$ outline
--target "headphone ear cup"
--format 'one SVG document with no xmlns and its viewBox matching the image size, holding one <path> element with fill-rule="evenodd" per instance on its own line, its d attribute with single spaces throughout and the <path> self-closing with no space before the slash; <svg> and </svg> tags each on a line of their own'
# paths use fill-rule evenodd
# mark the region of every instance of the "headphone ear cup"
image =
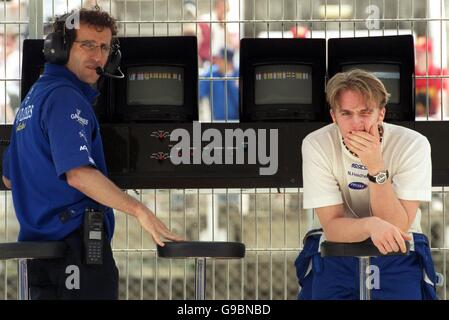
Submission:
<svg viewBox="0 0 449 320">
<path fill-rule="evenodd" d="M 105 71 L 106 72 L 110 74 L 116 74 L 117 71 L 120 65 L 121 59 L 121 51 L 117 48 L 112 51 L 107 63 L 104 69 Z"/>
<path fill-rule="evenodd" d="M 52 33 L 48 34 L 44 41 L 44 50 L 43 48 L 45 58 L 47 62 L 51 63 L 64 65 L 68 62 L 69 54 L 64 37 L 62 31 L 57 31 Z"/>
</svg>

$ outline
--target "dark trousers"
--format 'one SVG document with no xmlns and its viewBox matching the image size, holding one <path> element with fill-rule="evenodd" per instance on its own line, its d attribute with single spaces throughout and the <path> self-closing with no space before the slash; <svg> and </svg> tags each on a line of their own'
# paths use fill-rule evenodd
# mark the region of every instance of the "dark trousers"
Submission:
<svg viewBox="0 0 449 320">
<path fill-rule="evenodd" d="M 112 253 L 110 243 L 106 240 L 103 247 L 103 265 L 88 265 L 84 263 L 83 246 L 83 233 L 81 229 L 77 229 L 64 239 L 68 247 L 65 257 L 60 259 L 37 259 L 28 261 L 28 273 L 30 293 L 30 299 L 35 300 L 62 299 L 78 300 L 97 299 L 118 300 L 118 271 Z"/>
</svg>

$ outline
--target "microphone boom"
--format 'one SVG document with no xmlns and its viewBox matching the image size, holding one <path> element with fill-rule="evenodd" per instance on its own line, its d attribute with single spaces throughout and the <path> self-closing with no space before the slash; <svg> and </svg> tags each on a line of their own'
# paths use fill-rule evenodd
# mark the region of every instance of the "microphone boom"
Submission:
<svg viewBox="0 0 449 320">
<path fill-rule="evenodd" d="M 99 66 L 95 69 L 97 74 L 101 76 L 104 76 L 116 79 L 120 79 L 124 78 L 124 74 L 123 73 L 120 69 L 121 68 L 117 68 L 117 71 L 121 73 L 119 75 L 115 75 L 111 74 L 110 73 L 105 71 L 102 67 Z"/>
</svg>

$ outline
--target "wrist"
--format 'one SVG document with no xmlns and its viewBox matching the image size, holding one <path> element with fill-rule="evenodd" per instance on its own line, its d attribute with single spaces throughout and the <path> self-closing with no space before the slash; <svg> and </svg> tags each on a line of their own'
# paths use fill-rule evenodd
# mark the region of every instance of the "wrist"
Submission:
<svg viewBox="0 0 449 320">
<path fill-rule="evenodd" d="M 372 165 L 367 166 L 368 172 L 371 175 L 375 175 L 381 171 L 385 171 L 386 169 L 384 164 L 382 163 L 378 163 L 380 164 Z"/>
<path fill-rule="evenodd" d="M 372 230 L 374 229 L 374 225 L 378 222 L 379 218 L 374 216 L 370 216 L 372 217 L 363 218 L 362 221 L 362 229 L 367 236 L 370 237 L 372 236 Z"/>
<path fill-rule="evenodd" d="M 387 170 L 382 170 L 380 171 L 379 171 L 375 174 L 371 175 L 369 172 L 367 175 L 367 177 L 369 181 L 376 184 L 381 185 L 385 184 L 388 181 L 389 177 L 389 171 Z"/>
<path fill-rule="evenodd" d="M 138 202 L 135 207 L 134 214 L 134 216 L 138 219 L 140 219 L 142 216 L 147 214 L 146 212 L 146 208 L 142 203 Z"/>
</svg>

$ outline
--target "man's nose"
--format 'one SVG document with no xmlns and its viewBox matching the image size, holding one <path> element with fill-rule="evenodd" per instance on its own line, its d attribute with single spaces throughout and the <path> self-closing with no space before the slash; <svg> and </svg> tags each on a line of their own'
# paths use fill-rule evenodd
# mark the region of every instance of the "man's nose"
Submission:
<svg viewBox="0 0 449 320">
<path fill-rule="evenodd" d="M 358 115 L 354 115 L 351 120 L 351 124 L 352 130 L 354 130 L 359 131 L 364 129 L 364 123 L 363 119 L 359 116 Z"/>
<path fill-rule="evenodd" d="M 91 54 L 91 58 L 98 62 L 99 60 L 100 62 L 103 56 L 102 52 L 101 47 L 96 47 L 92 50 Z"/>
</svg>

